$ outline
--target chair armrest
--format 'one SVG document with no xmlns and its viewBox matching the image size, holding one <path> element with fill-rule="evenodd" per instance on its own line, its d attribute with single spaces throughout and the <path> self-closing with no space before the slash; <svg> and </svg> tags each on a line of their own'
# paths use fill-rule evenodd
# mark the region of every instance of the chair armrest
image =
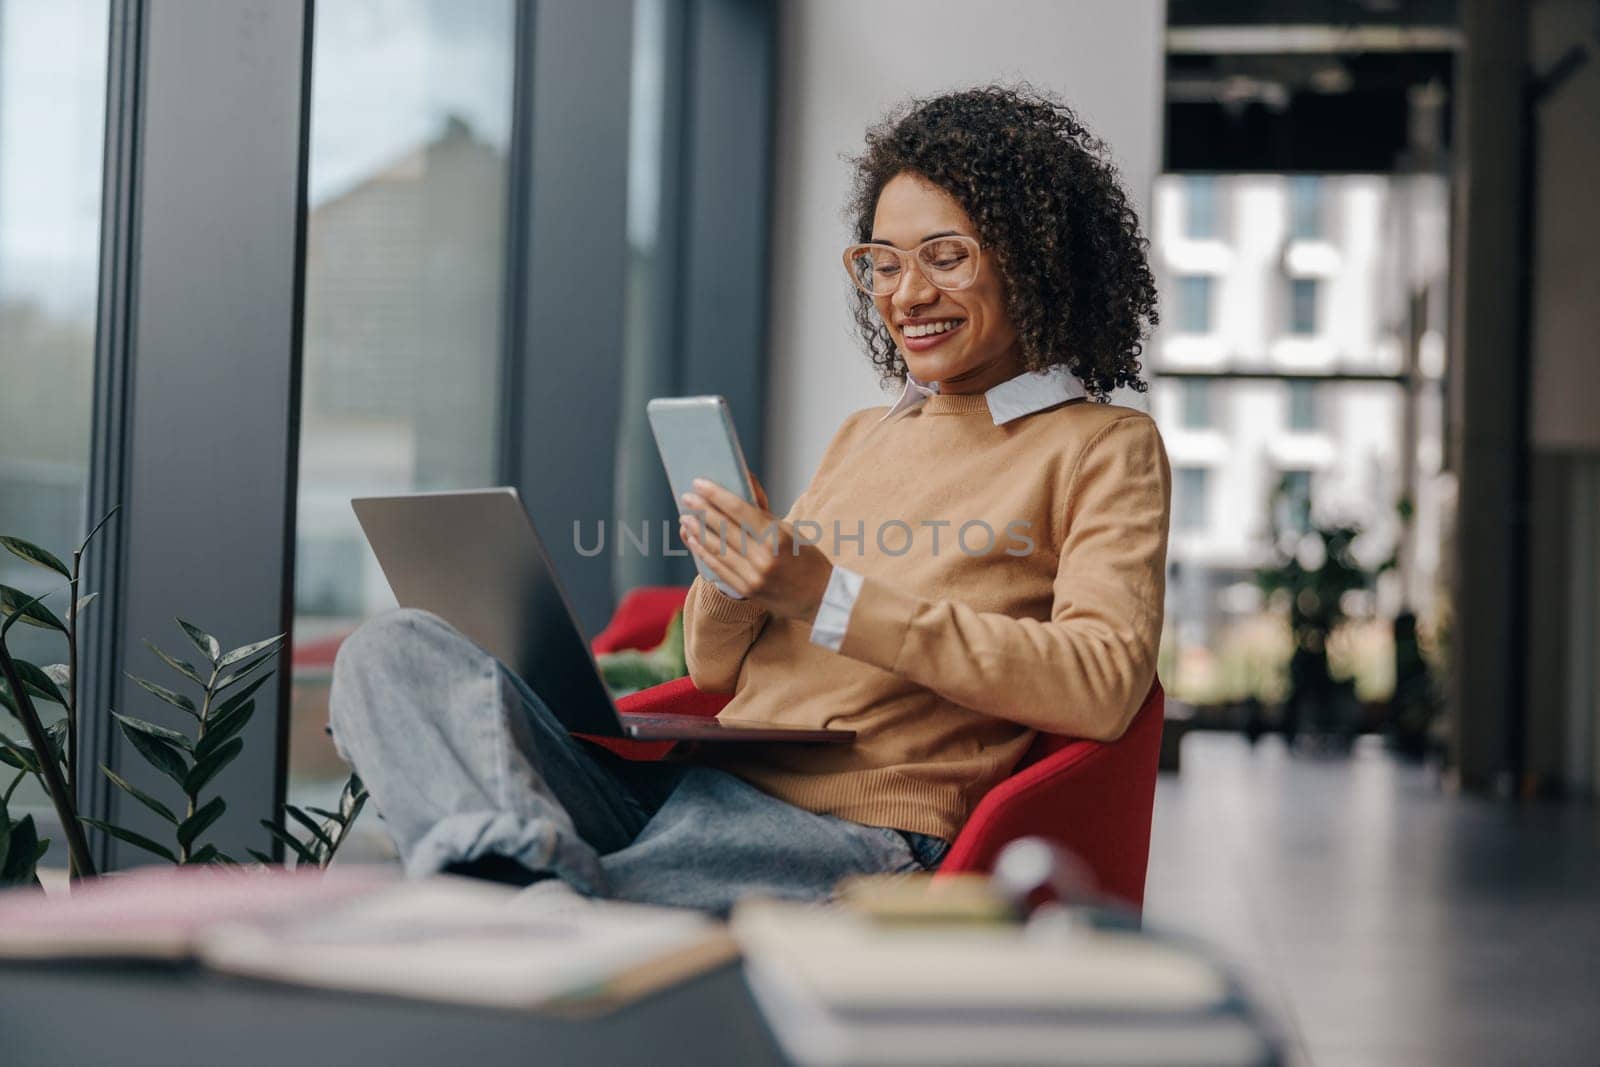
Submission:
<svg viewBox="0 0 1600 1067">
<path fill-rule="evenodd" d="M 664 714 L 711 717 L 716 715 L 732 698 L 732 694 L 703 692 L 697 689 L 690 678 L 684 677 L 631 693 L 616 700 L 619 712 L 636 714 Z M 666 756 L 677 743 L 672 741 L 638 741 L 630 739 L 579 735 L 628 760 L 644 762 L 658 761 Z"/>
<path fill-rule="evenodd" d="M 1076 740 L 998 784 L 980 801 L 941 865 L 941 873 L 990 870 L 999 850 L 1022 836 L 1044 836 L 1074 853 L 1095 873 L 1100 893 L 1137 908 L 1142 904 L 1164 700 L 1156 687 L 1124 736 L 1111 744 Z"/>
<path fill-rule="evenodd" d="M 733 694 L 704 692 L 696 688 L 691 678 L 682 677 L 623 696 L 617 700 L 618 709 L 625 714 L 664 714 L 715 717 L 732 698 Z"/>
</svg>

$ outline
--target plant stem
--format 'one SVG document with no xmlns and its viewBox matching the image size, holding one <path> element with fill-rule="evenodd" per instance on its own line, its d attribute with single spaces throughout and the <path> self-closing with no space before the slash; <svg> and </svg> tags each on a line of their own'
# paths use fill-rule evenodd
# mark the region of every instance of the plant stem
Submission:
<svg viewBox="0 0 1600 1067">
<path fill-rule="evenodd" d="M 204 689 L 202 704 L 199 711 L 199 724 L 196 739 L 196 743 L 204 739 L 208 723 L 210 707 L 214 696 L 214 688 L 219 678 L 221 670 L 220 666 L 213 664 L 213 669 Z M 185 822 L 195 814 L 198 794 L 190 794 L 185 789 L 187 807 L 186 808 Z M 189 859 L 189 847 L 179 842 L 179 863 L 187 863 Z"/>
<path fill-rule="evenodd" d="M 68 701 L 65 709 L 67 726 L 65 740 L 66 755 L 65 766 L 66 786 L 76 805 L 77 761 L 77 718 L 76 714 L 78 673 L 77 655 L 78 595 L 81 559 L 81 549 L 73 552 L 72 573 L 69 584 L 67 623 L 68 665 Z M 69 882 L 77 876 L 75 859 L 69 854 Z"/>
<path fill-rule="evenodd" d="M 72 556 L 72 573 L 69 585 L 69 610 L 67 618 L 68 666 L 68 703 L 66 708 L 67 726 L 66 744 L 67 748 L 66 779 L 69 787 L 74 789 L 77 782 L 77 717 L 78 665 L 77 642 L 78 618 L 78 594 L 82 551 L 77 549 Z"/>
<path fill-rule="evenodd" d="M 42 778 L 62 826 L 70 857 L 69 871 L 74 878 L 93 877 L 96 871 L 82 827 L 77 818 L 75 802 L 66 785 L 42 723 L 4 642 L 0 640 L 0 666 L 13 697 L 26 734 L 36 754 Z"/>
</svg>

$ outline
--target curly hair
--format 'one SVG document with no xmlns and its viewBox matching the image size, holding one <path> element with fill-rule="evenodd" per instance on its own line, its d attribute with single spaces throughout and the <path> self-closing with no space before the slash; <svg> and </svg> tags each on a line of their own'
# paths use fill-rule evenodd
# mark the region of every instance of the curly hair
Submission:
<svg viewBox="0 0 1600 1067">
<path fill-rule="evenodd" d="M 1144 336 L 1158 323 L 1156 288 L 1147 261 L 1148 245 L 1105 144 L 1092 134 L 1066 104 L 1029 86 L 991 85 L 908 102 L 867 133 L 865 153 L 853 159 L 854 183 L 846 213 L 859 241 L 869 241 L 878 198 L 886 184 L 900 173 L 913 173 L 952 195 L 973 221 L 1001 276 L 1007 313 L 1017 331 L 1025 369 L 1035 371 L 1062 364 L 1080 379 L 1091 397 L 1104 402 L 1115 387 L 1147 388 L 1140 375 Z M 869 355 L 884 380 L 905 380 L 906 366 L 869 295 L 855 289 L 853 315 Z"/>
</svg>

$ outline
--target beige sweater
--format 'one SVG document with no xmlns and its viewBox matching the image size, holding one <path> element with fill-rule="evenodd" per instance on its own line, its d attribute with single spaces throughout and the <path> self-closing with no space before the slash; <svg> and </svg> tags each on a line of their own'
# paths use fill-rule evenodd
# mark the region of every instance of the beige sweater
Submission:
<svg viewBox="0 0 1600 1067">
<path fill-rule="evenodd" d="M 953 839 L 983 794 L 1011 772 L 1037 730 L 1103 740 L 1121 735 L 1152 686 L 1162 621 L 1171 475 L 1158 430 L 1146 415 L 1130 409 L 1078 400 L 995 426 L 983 395 L 939 395 L 884 422 L 882 407 L 852 414 L 832 440 L 813 480 L 786 517 L 818 524 L 808 530 L 832 561 L 864 577 L 838 653 L 812 642 L 810 623 L 771 617 L 755 604 L 730 598 L 697 578 L 685 612 L 687 664 L 697 687 L 736 693 L 723 718 L 854 728 L 859 737 L 853 746 L 713 746 L 701 756 L 796 806 L 850 820 Z"/>
</svg>

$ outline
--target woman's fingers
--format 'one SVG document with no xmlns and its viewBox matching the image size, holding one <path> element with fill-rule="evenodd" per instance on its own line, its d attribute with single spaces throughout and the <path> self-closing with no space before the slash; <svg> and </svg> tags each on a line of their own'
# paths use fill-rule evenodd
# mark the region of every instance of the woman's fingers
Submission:
<svg viewBox="0 0 1600 1067">
<path fill-rule="evenodd" d="M 763 564 L 751 555 L 762 551 L 755 546 L 755 540 L 735 524 L 730 523 L 725 516 L 712 512 L 705 515 L 697 531 L 691 529 L 696 542 L 703 551 L 737 573 L 747 582 L 759 582 Z"/>
<path fill-rule="evenodd" d="M 693 484 L 695 492 L 688 495 L 702 497 L 707 504 L 728 516 L 735 524 L 743 523 L 757 530 L 774 520 L 765 508 L 758 508 L 737 495 L 706 479 L 694 479 Z"/>
<path fill-rule="evenodd" d="M 743 596 L 749 596 L 753 590 L 753 586 L 732 564 L 730 558 L 709 550 L 697 537 L 690 537 L 686 542 L 688 548 L 695 557 L 704 562 L 707 567 L 718 578 Z"/>
</svg>

